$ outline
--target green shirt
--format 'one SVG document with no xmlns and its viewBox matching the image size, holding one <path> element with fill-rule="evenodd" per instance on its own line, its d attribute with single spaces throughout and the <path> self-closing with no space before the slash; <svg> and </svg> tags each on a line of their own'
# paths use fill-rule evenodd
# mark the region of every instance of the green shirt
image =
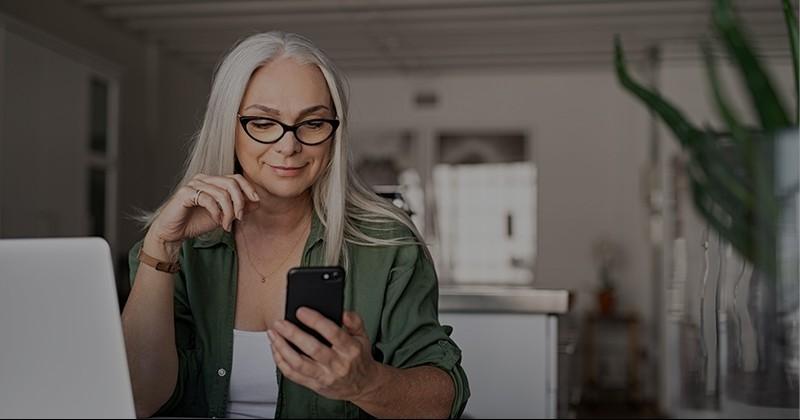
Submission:
<svg viewBox="0 0 800 420">
<path fill-rule="evenodd" d="M 461 415 L 469 395 L 467 378 L 460 365 L 461 351 L 449 337 L 453 328 L 438 323 L 438 285 L 433 265 L 420 245 L 370 247 L 348 244 L 350 264 L 345 283 L 345 309 L 357 312 L 362 318 L 372 346 L 373 357 L 385 364 L 400 368 L 430 365 L 445 370 L 453 379 L 455 394 L 450 417 L 455 418 Z M 179 361 L 178 379 L 173 394 L 156 415 L 167 416 L 224 417 L 227 406 L 233 350 L 233 335 L 237 290 L 237 257 L 235 240 L 231 233 L 220 229 L 184 242 L 180 255 L 181 269 L 175 276 L 174 305 L 176 343 Z M 279 391 L 275 418 L 321 417 L 334 418 L 370 417 L 350 402 L 327 399 L 283 377 L 278 370 Z M 302 257 L 301 266 L 323 266 L 324 227 L 315 215 Z M 142 245 L 142 240 L 129 251 L 130 276 L 133 283 L 139 265 L 138 252 Z M 411 237 L 411 231 L 397 223 L 387 234 L 394 237 Z M 387 229 L 367 232 L 373 236 L 386 237 Z"/>
</svg>

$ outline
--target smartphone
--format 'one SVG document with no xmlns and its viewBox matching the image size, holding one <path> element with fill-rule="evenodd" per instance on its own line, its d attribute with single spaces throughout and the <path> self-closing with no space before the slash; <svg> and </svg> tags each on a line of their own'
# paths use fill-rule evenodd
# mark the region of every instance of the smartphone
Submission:
<svg viewBox="0 0 800 420">
<path fill-rule="evenodd" d="M 298 320 L 295 312 L 301 307 L 307 307 L 315 310 L 338 325 L 342 326 L 342 320 L 344 293 L 345 271 L 342 267 L 336 266 L 328 267 L 298 267 L 290 269 L 287 275 L 287 285 L 285 319 L 295 324 L 304 331 L 313 336 L 322 343 L 330 347 L 331 345 L 325 338 Z M 297 351 L 301 351 L 293 345 L 291 346 Z"/>
</svg>

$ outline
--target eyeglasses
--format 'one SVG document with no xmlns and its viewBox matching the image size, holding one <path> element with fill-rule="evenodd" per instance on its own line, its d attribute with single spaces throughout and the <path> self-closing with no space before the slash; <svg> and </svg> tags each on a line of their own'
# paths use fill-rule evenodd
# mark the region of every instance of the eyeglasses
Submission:
<svg viewBox="0 0 800 420">
<path fill-rule="evenodd" d="M 247 116 L 237 115 L 241 125 L 248 136 L 257 142 L 264 144 L 272 144 L 277 142 L 288 132 L 292 132 L 297 140 L 302 144 L 312 146 L 321 144 L 331 138 L 340 124 L 340 120 L 330 119 L 316 119 L 306 120 L 292 126 L 270 118 L 259 116 Z"/>
</svg>

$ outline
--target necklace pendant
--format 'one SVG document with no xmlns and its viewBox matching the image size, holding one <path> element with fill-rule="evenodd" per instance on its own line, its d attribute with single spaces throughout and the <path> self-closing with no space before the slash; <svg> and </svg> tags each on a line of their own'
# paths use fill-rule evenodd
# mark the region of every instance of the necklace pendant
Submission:
<svg viewBox="0 0 800 420">
<path fill-rule="evenodd" d="M 266 283 L 266 277 L 262 276 L 261 281 L 262 283 Z"/>
</svg>

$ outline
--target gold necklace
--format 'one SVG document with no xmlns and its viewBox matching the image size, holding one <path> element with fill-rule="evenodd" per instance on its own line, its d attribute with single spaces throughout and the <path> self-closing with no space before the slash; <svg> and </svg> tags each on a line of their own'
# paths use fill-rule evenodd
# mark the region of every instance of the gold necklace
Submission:
<svg viewBox="0 0 800 420">
<path fill-rule="evenodd" d="M 256 272 L 261 278 L 261 283 L 266 283 L 267 278 L 269 278 L 279 270 L 285 263 L 292 254 L 295 249 L 301 240 L 306 235 L 302 234 L 298 236 L 298 238 L 292 246 L 287 254 L 276 268 L 272 271 L 266 275 L 262 274 L 253 261 L 252 254 L 251 256 L 250 248 L 245 231 L 242 231 L 242 235 L 244 239 L 247 257 L 248 261 L 253 268 Z M 305 232 L 306 228 L 302 230 Z"/>
</svg>

